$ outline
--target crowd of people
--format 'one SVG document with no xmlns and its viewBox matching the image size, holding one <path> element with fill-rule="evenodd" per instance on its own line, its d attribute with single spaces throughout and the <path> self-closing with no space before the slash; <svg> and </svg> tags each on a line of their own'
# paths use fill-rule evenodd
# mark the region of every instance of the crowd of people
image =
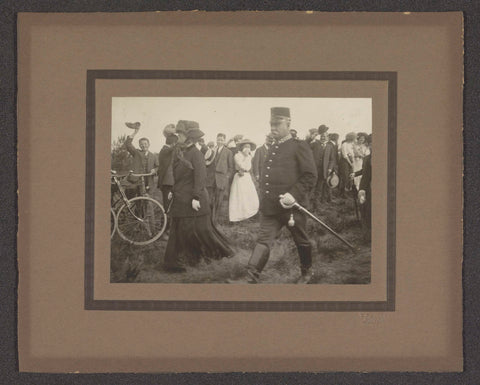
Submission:
<svg viewBox="0 0 480 385">
<path fill-rule="evenodd" d="M 156 157 L 149 150 L 150 143 L 147 137 L 139 140 L 139 149 L 135 149 L 132 143 L 140 128 L 140 123 L 125 123 L 134 132 L 126 138 L 125 146 L 133 157 L 133 173 L 155 173 L 158 177 L 157 186 L 161 191 L 164 205 L 168 215 L 168 241 L 164 258 L 164 269 L 171 272 L 184 272 L 187 265 L 195 265 L 203 259 L 209 260 L 233 256 L 234 252 L 230 243 L 217 228 L 219 217 L 225 215 L 231 223 L 247 220 L 258 215 L 260 230 L 247 267 L 249 284 L 261 281 L 261 273 L 268 260 L 272 243 L 282 227 L 287 226 L 297 247 L 301 272 L 297 283 L 309 283 L 314 275 L 312 267 L 312 244 L 306 232 L 306 215 L 293 207 L 297 203 L 316 212 L 323 205 L 332 203 L 332 192 L 340 198 L 349 193 L 360 203 L 362 226 L 367 237 L 370 233 L 371 223 L 371 148 L 372 136 L 365 133 L 349 133 L 339 145 L 339 134 L 328 132 L 329 128 L 325 124 L 310 130 L 304 139 L 300 139 L 296 130 L 290 128 L 291 119 L 289 107 L 271 107 L 270 133 L 265 136 L 265 142 L 259 146 L 240 134 L 227 141 L 226 135 L 220 132 L 216 136 L 216 141 L 205 143 L 204 133 L 196 121 L 179 120 L 177 124 L 169 124 L 162 130 L 166 142 Z M 155 188 L 153 176 L 145 181 L 147 188 Z"/>
</svg>

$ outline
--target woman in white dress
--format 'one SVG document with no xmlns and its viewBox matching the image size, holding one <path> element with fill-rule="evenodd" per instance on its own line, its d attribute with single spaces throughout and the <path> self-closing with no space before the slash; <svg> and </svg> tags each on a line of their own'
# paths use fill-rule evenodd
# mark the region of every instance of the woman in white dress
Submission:
<svg viewBox="0 0 480 385">
<path fill-rule="evenodd" d="M 353 171 L 354 173 L 362 169 L 363 165 L 363 158 L 371 153 L 368 147 L 366 142 L 367 140 L 368 134 L 361 132 L 357 134 L 357 138 L 356 142 L 353 146 L 354 159 L 353 162 Z M 360 182 L 361 176 L 354 177 L 354 182 L 358 191 Z"/>
<path fill-rule="evenodd" d="M 229 202 L 229 220 L 233 222 L 241 221 L 249 218 L 255 215 L 259 209 L 259 201 L 256 189 L 250 172 L 252 165 L 252 157 L 251 152 L 256 148 L 255 144 L 247 139 L 243 139 L 237 144 L 238 150 L 234 157 L 235 168 L 236 172 L 233 179 L 230 191 Z"/>
</svg>

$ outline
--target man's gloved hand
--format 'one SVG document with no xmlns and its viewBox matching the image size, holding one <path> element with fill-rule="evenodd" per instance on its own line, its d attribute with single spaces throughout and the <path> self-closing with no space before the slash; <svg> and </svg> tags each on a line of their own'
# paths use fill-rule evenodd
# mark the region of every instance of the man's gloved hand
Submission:
<svg viewBox="0 0 480 385">
<path fill-rule="evenodd" d="M 287 193 L 279 195 L 280 201 L 281 206 L 286 209 L 293 207 L 293 206 L 296 201 L 294 197 L 289 193 Z"/>
</svg>

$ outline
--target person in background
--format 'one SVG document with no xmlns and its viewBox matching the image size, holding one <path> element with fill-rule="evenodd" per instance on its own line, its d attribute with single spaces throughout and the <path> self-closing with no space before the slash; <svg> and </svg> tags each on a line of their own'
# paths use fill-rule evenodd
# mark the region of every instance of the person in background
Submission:
<svg viewBox="0 0 480 385">
<path fill-rule="evenodd" d="M 200 138 L 200 140 L 196 143 L 197 149 L 198 149 L 205 155 L 208 149 L 207 145 L 205 143 L 204 138 Z"/>
<path fill-rule="evenodd" d="M 225 146 L 226 135 L 220 132 L 217 136 L 217 145 L 214 150 L 215 155 L 212 163 L 209 168 L 207 175 L 207 188 L 209 193 L 212 210 L 212 216 L 214 223 L 218 220 L 223 202 L 228 191 L 230 177 L 233 173 L 234 165 L 232 152 Z"/>
<path fill-rule="evenodd" d="M 310 131 L 309 132 L 306 137 L 305 140 L 308 144 L 310 144 L 316 139 L 319 134 L 318 133 L 318 128 L 312 128 L 308 130 Z"/>
<path fill-rule="evenodd" d="M 345 141 L 342 144 L 340 149 L 339 170 L 339 175 L 340 181 L 339 185 L 340 195 L 342 198 L 346 198 L 345 192 L 351 190 L 351 183 L 350 175 L 353 170 L 353 164 L 354 156 L 353 147 L 356 136 L 355 132 L 351 132 L 346 135 Z"/>
<path fill-rule="evenodd" d="M 296 139 L 297 137 L 297 130 L 295 129 L 290 129 L 290 133 L 292 137 L 292 138 Z"/>
<path fill-rule="evenodd" d="M 160 151 L 158 157 L 158 179 L 157 186 L 161 190 L 164 208 L 167 212 L 169 204 L 169 197 L 172 191 L 174 182 L 172 165 L 173 159 L 173 150 L 178 138 L 175 132 L 175 124 L 169 124 L 164 128 L 163 133 L 165 140 L 165 144 Z"/>
<path fill-rule="evenodd" d="M 252 162 L 252 169 L 254 178 L 258 182 L 262 175 L 262 167 L 269 149 L 273 142 L 273 137 L 270 133 L 266 135 L 265 142 L 261 147 L 257 148 L 253 157 Z"/>
<path fill-rule="evenodd" d="M 338 169 L 339 154 L 339 150 L 338 143 L 339 135 L 336 133 L 331 133 L 329 134 L 328 135 L 328 140 L 333 144 L 335 148 L 336 160 L 337 167 Z"/>
<path fill-rule="evenodd" d="M 312 246 L 306 231 L 306 215 L 292 208 L 295 202 L 305 206 L 309 194 L 316 182 L 317 174 L 311 150 L 308 144 L 303 141 L 292 138 L 290 132 L 290 109 L 285 107 L 272 107 L 271 112 L 271 133 L 275 141 L 269 151 L 263 167 L 264 171 L 260 180 L 260 228 L 256 244 L 247 265 L 248 283 L 257 283 L 260 279 L 260 274 L 268 261 L 272 244 L 281 229 L 286 225 L 290 232 L 297 247 L 300 261 L 301 274 L 296 283 L 309 283 L 314 275 L 312 267 Z"/>
<path fill-rule="evenodd" d="M 170 211 L 172 219 L 169 237 L 164 256 L 164 270 L 177 273 L 186 271 L 186 265 L 195 266 L 202 260 L 210 260 L 233 256 L 233 252 L 228 241 L 216 228 L 213 224 L 211 218 L 209 200 L 206 185 L 206 168 L 204 156 L 195 145 L 204 134 L 200 129 L 197 122 L 180 120 L 176 127 L 178 142 L 175 148 L 173 158 L 173 173 L 174 177 L 173 200 Z"/>
<path fill-rule="evenodd" d="M 313 157 L 316 167 L 318 177 L 317 182 L 313 189 L 311 198 L 312 208 L 314 211 L 318 210 L 319 199 L 321 204 L 325 202 L 325 189 L 329 189 L 323 176 L 323 164 L 325 148 L 327 140 L 326 139 L 326 134 L 324 131 L 322 134 L 316 135 L 310 143 L 310 147 L 312 151 Z"/>
<path fill-rule="evenodd" d="M 256 189 L 250 172 L 252 167 L 252 158 L 251 151 L 255 150 L 256 145 L 247 139 L 243 139 L 238 143 L 239 151 L 234 155 L 235 170 L 236 170 L 230 190 L 229 201 L 229 220 L 232 222 L 239 222 L 254 216 L 258 212 L 259 206 L 259 201 Z"/>
<path fill-rule="evenodd" d="M 331 203 L 331 191 L 329 185 L 328 187 L 327 178 L 333 173 L 338 174 L 338 152 L 336 144 L 330 137 L 333 136 L 334 139 L 336 135 L 338 140 L 338 135 L 336 134 L 327 134 L 327 143 L 326 141 L 323 157 L 322 168 L 319 172 L 318 179 L 323 178 L 324 182 L 324 186 L 325 190 L 323 195 L 327 203 Z"/>
<path fill-rule="evenodd" d="M 209 141 L 211 142 L 208 142 L 206 151 L 204 155 L 205 161 L 207 168 L 207 179 L 208 177 L 208 169 L 209 167 L 212 163 L 214 159 L 215 155 L 214 148 L 215 150 L 215 144 L 213 141 Z"/>
<path fill-rule="evenodd" d="M 357 139 L 353 146 L 354 155 L 353 168 L 353 172 L 356 172 L 362 169 L 363 160 L 370 152 L 369 148 L 367 144 L 367 140 L 368 134 L 363 132 L 357 133 Z M 355 177 L 354 182 L 358 190 L 360 183 L 360 177 Z"/>
<path fill-rule="evenodd" d="M 232 153 L 232 155 L 235 155 L 238 151 L 238 146 L 237 148 L 238 143 L 242 140 L 244 136 L 242 134 L 238 134 L 228 141 L 227 146 Z M 233 174 L 232 177 L 233 179 Z"/>
<path fill-rule="evenodd" d="M 360 181 L 358 194 L 358 198 L 360 205 L 361 220 L 364 239 L 366 241 L 371 241 L 371 203 L 372 199 L 371 194 L 371 185 L 372 173 L 371 169 L 372 145 L 372 134 L 367 135 L 365 143 L 369 150 L 367 155 L 363 159 L 363 168 L 351 174 L 351 178 L 360 177 Z"/>
<path fill-rule="evenodd" d="M 144 178 L 147 191 L 154 186 L 154 175 L 156 174 L 158 167 L 158 159 L 154 154 L 149 151 L 150 143 L 149 139 L 145 137 L 139 138 L 139 145 L 140 149 L 135 148 L 132 143 L 134 138 L 140 130 L 140 123 L 125 123 L 126 126 L 134 130 L 132 134 L 128 135 L 125 142 L 125 146 L 127 150 L 133 157 L 132 171 L 136 174 L 146 174 L 151 173 L 152 175 Z M 139 182 L 139 177 L 130 176 L 126 177 L 130 183 L 135 184 Z M 142 193 L 139 191 L 131 193 L 127 189 L 127 196 L 129 199 L 136 195 Z"/>
<path fill-rule="evenodd" d="M 337 159 L 337 155 L 334 143 L 328 140 L 328 135 L 327 133 L 328 127 L 324 126 L 325 127 L 320 126 L 319 130 L 321 130 L 320 138 L 318 141 L 314 141 L 311 145 L 317 168 L 318 175 L 317 184 L 315 187 L 313 197 L 313 209 L 314 211 L 318 209 L 318 203 L 331 203 L 331 192 L 327 182 L 327 179 L 332 172 L 338 173 Z"/>
</svg>

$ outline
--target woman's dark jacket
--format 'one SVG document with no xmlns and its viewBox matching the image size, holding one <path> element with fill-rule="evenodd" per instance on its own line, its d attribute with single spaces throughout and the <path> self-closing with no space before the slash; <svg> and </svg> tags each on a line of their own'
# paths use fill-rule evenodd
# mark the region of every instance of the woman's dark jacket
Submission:
<svg viewBox="0 0 480 385">
<path fill-rule="evenodd" d="M 206 168 L 204 156 L 194 145 L 191 145 L 183 151 L 183 158 L 174 154 L 173 165 L 174 184 L 173 189 L 173 202 L 169 212 L 172 217 L 190 217 L 206 215 L 210 213 L 209 197 L 206 188 Z M 192 199 L 199 200 L 201 207 L 199 211 L 192 210 Z"/>
</svg>

